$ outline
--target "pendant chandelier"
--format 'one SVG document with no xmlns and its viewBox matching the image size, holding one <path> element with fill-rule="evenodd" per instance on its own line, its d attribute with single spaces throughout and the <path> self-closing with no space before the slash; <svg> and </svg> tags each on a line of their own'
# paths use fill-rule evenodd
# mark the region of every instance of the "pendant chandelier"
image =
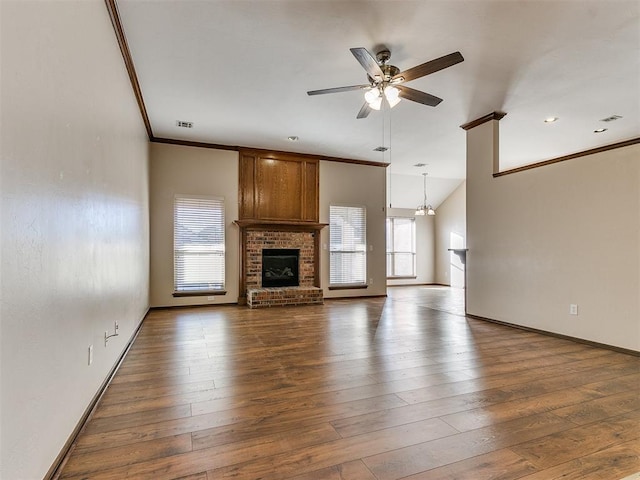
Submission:
<svg viewBox="0 0 640 480">
<path fill-rule="evenodd" d="M 427 204 L 426 181 L 427 174 L 426 172 L 422 174 L 423 176 L 423 181 L 424 195 L 423 204 L 418 206 L 415 212 L 415 216 L 426 216 L 424 215 L 433 216 L 436 214 L 431 204 Z"/>
</svg>

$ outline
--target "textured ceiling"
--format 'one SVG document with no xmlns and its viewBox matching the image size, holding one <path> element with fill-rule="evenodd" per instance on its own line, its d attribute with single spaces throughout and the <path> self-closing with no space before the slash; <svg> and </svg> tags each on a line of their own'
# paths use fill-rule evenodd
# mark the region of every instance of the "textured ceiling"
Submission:
<svg viewBox="0 0 640 480">
<path fill-rule="evenodd" d="M 496 110 L 508 113 L 501 123 L 501 164 L 506 169 L 636 137 L 640 131 L 640 1 L 504 1 L 482 0 L 458 1 L 339 1 L 301 0 L 161 1 L 117 0 L 154 136 L 219 144 L 248 146 L 391 163 L 392 191 L 404 193 L 395 206 L 414 206 L 422 200 L 421 179 L 406 180 L 427 170 L 437 205 L 465 176 L 465 132 L 458 126 Z M 362 46 L 374 53 L 380 44 L 391 49 L 391 63 L 402 70 L 459 50 L 466 61 L 406 85 L 445 99 L 435 108 L 404 100 L 389 112 L 373 112 L 367 119 L 355 119 L 364 99 L 361 91 L 309 97 L 305 91 L 366 83 L 366 74 L 348 49 Z M 191 130 L 176 127 L 176 119 L 195 123 Z M 623 119 L 604 124 L 600 119 L 619 114 Z M 386 154 L 372 151 L 380 144 L 391 148 Z M 557 122 L 545 125 L 544 118 L 559 117 Z M 294 144 L 286 139 L 293 134 L 301 139 Z M 602 134 L 592 133 L 601 126 L 609 129 Z M 407 196 L 406 188 L 419 191 Z M 428 167 L 412 166 L 424 162 Z"/>
</svg>

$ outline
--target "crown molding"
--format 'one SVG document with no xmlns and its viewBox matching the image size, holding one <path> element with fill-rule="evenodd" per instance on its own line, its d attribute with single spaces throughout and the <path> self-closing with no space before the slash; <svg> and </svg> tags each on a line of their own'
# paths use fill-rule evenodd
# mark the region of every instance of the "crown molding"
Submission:
<svg viewBox="0 0 640 480">
<path fill-rule="evenodd" d="M 462 125 L 459 127 L 467 131 L 475 127 L 492 120 L 501 120 L 507 114 L 504 112 L 495 111 L 491 113 L 472 121 Z"/>
</svg>

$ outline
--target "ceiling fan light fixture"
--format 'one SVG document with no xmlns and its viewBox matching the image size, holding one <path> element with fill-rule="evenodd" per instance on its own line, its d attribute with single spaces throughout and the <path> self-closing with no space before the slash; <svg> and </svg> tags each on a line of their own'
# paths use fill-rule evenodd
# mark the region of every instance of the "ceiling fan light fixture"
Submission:
<svg viewBox="0 0 640 480">
<path fill-rule="evenodd" d="M 387 100 L 391 108 L 392 108 L 400 102 L 399 91 L 396 87 L 389 85 L 384 89 L 384 93 Z"/>
<path fill-rule="evenodd" d="M 391 108 L 395 107 L 400 101 L 401 100 L 399 97 L 391 100 L 387 99 L 388 102 L 390 107 Z"/>
<path fill-rule="evenodd" d="M 396 87 L 389 85 L 385 88 L 384 92 L 387 99 L 390 100 L 394 99 L 399 97 L 399 91 Z"/>
<path fill-rule="evenodd" d="M 371 89 L 365 92 L 364 97 L 366 102 L 371 105 L 373 103 L 380 97 L 380 92 L 378 88 L 371 88 Z"/>
<path fill-rule="evenodd" d="M 382 98 L 383 97 L 379 96 L 373 102 L 369 102 L 369 105 L 371 109 L 378 111 L 381 109 L 382 103 Z"/>
</svg>

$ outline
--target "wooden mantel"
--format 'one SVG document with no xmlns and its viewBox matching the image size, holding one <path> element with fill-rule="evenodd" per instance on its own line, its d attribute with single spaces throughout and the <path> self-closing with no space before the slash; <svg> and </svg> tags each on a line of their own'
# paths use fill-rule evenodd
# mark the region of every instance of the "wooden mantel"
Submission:
<svg viewBox="0 0 640 480">
<path fill-rule="evenodd" d="M 305 221 L 285 220 L 273 220 L 251 219 L 241 219 L 233 222 L 242 229 L 272 229 L 298 231 L 318 231 L 327 226 L 329 224 L 323 223 L 309 222 Z"/>
</svg>

